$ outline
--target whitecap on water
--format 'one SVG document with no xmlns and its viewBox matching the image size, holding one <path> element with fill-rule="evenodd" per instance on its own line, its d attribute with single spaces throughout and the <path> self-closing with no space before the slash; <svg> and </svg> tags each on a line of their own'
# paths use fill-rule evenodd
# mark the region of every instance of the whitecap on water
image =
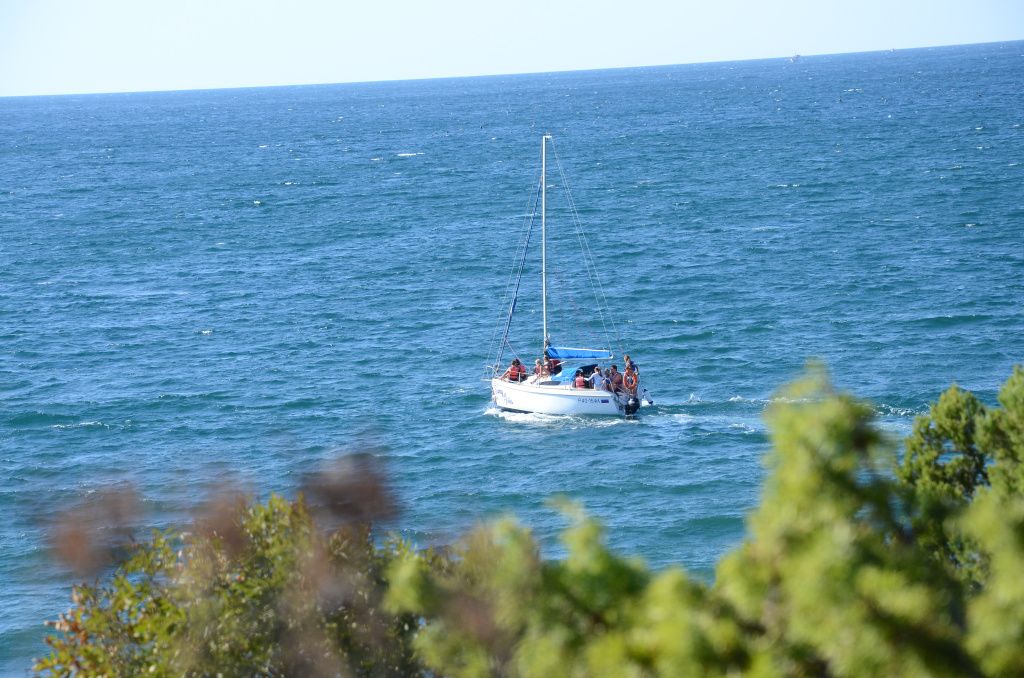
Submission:
<svg viewBox="0 0 1024 678">
<path fill-rule="evenodd" d="M 83 421 L 72 424 L 55 424 L 51 426 L 52 429 L 59 430 L 82 428 L 110 428 L 110 426 L 100 421 Z"/>
<path fill-rule="evenodd" d="M 914 416 L 919 413 L 913 409 L 893 406 L 884 403 L 880 403 L 875 406 L 876 412 L 884 416 L 890 416 L 907 417 Z"/>
<path fill-rule="evenodd" d="M 400 153 L 396 154 L 398 158 L 399 157 L 413 157 L 418 156 L 424 154 L 421 152 L 415 152 L 413 153 Z"/>
</svg>

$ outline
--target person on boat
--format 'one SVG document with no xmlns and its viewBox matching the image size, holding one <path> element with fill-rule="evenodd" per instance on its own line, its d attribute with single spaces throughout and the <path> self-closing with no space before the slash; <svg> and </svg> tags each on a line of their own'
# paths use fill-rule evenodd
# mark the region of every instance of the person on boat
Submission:
<svg viewBox="0 0 1024 678">
<path fill-rule="evenodd" d="M 625 369 L 627 370 L 632 369 L 635 374 L 639 376 L 639 369 L 638 365 L 634 362 L 628 354 L 623 356 L 625 364 Z"/>
<path fill-rule="evenodd" d="M 503 375 L 502 378 L 514 382 L 519 382 L 526 378 L 526 370 L 518 358 L 514 358 L 510 366 Z"/>
<path fill-rule="evenodd" d="M 534 373 L 535 377 L 540 378 L 548 375 L 548 373 L 546 365 L 542 363 L 541 359 L 535 359 Z"/>
<path fill-rule="evenodd" d="M 594 389 L 600 389 L 603 382 L 603 377 L 601 369 L 598 367 L 594 369 L 594 370 L 590 377 L 589 376 L 590 387 Z"/>
<path fill-rule="evenodd" d="M 547 350 L 544 351 L 544 356 L 547 361 L 550 375 L 557 375 L 562 371 L 561 362 L 559 359 L 553 358 L 550 357 Z"/>
<path fill-rule="evenodd" d="M 639 381 L 636 371 L 635 372 L 631 363 L 627 365 L 627 366 L 623 375 L 623 387 L 631 394 L 636 394 Z"/>
<path fill-rule="evenodd" d="M 623 375 L 617 371 L 617 367 L 614 363 L 609 369 L 609 378 L 611 385 L 611 391 L 616 392 L 623 390 Z"/>
<path fill-rule="evenodd" d="M 587 388 L 587 379 L 583 375 L 582 369 L 578 369 L 575 374 L 573 385 L 576 388 L 584 389 Z"/>
</svg>

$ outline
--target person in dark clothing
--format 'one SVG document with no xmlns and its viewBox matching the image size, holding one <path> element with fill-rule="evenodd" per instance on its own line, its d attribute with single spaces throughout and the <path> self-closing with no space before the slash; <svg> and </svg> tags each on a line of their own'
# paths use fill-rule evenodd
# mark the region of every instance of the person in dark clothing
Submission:
<svg viewBox="0 0 1024 678">
<path fill-rule="evenodd" d="M 549 373 L 553 376 L 558 374 L 562 371 L 561 362 L 558 358 L 551 358 L 545 349 L 544 356 L 548 363 Z"/>
</svg>

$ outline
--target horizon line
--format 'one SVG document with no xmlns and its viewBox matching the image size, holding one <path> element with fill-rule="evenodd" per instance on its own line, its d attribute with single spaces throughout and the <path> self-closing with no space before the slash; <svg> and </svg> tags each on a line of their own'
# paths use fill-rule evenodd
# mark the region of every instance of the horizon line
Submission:
<svg viewBox="0 0 1024 678">
<path fill-rule="evenodd" d="M 304 87 L 423 82 L 438 80 L 461 80 L 466 79 L 546 75 L 673 67 L 678 66 L 738 63 L 784 59 L 865 54 L 1003 44 L 1024 42 L 1024 38 L 968 43 L 935 44 L 842 52 L 819 52 L 804 54 L 800 53 L 736 59 L 715 59 L 703 61 L 583 68 L 548 71 L 519 71 L 495 73 L 432 76 L 403 78 L 404 77 L 328 82 L 308 82 L 218 86 L 210 87 L 189 87 L 169 89 L 141 89 L 85 91 L 29 94 L 0 94 L 0 99 L 44 97 L 97 96 L 125 94 L 153 94 L 187 92 L 204 92 L 295 87 Z"/>
</svg>

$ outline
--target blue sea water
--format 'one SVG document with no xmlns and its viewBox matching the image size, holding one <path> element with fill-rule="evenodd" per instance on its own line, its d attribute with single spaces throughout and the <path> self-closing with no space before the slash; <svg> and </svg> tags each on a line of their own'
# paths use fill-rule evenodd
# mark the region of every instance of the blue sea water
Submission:
<svg viewBox="0 0 1024 678">
<path fill-rule="evenodd" d="M 68 607 L 72 576 L 48 556 L 47 528 L 58 512 L 108 486 L 131 482 L 144 500 L 139 526 L 181 525 L 210 491 L 230 479 L 260 493 L 293 492 L 303 475 L 345 452 L 371 448 L 386 461 L 402 511 L 391 527 L 422 544 L 447 541 L 480 519 L 513 511 L 555 555 L 562 519 L 545 502 L 558 493 L 576 498 L 608 525 L 611 544 L 658 567 L 677 562 L 703 578 L 744 533 L 744 515 L 757 503 L 767 441 L 761 413 L 777 387 L 799 375 L 809 356 L 825 361 L 838 385 L 873 401 L 882 426 L 899 435 L 953 380 L 991 401 L 1014 364 L 1024 359 L 1024 42 L 888 52 L 590 72 L 388 83 L 210 91 L 0 99 L 0 671 L 21 674 L 43 651 L 44 622 Z M 553 134 L 600 269 L 610 309 L 657 402 L 635 422 L 501 414 L 490 408 L 483 367 L 537 169 L 540 134 Z"/>
</svg>

